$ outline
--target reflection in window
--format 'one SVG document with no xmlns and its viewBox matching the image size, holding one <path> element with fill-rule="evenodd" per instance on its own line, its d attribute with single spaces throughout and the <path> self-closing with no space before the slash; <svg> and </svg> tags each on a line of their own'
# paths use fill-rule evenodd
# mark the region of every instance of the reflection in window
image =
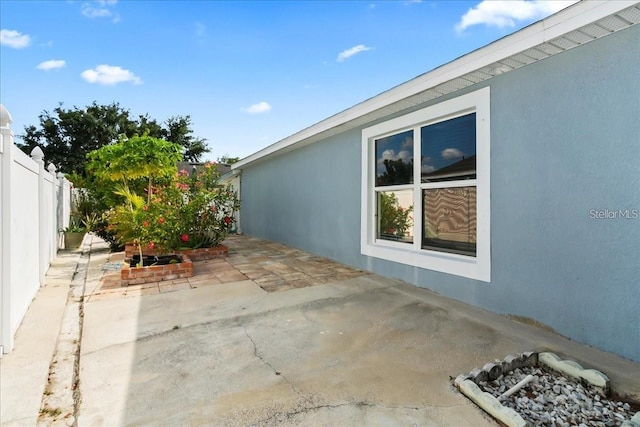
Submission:
<svg viewBox="0 0 640 427">
<path fill-rule="evenodd" d="M 421 183 L 465 179 L 474 179 L 476 175 L 476 114 L 474 113 L 426 126 L 421 128 Z"/>
<path fill-rule="evenodd" d="M 377 192 L 377 207 L 378 217 L 376 234 L 378 239 L 397 241 L 408 243 L 413 243 L 413 190 L 400 190 L 398 191 L 385 191 Z"/>
<path fill-rule="evenodd" d="M 408 184 L 413 183 L 413 130 L 404 132 L 375 140 L 376 168 L 376 186 L 397 185 Z"/>
<path fill-rule="evenodd" d="M 475 256 L 476 252 L 477 219 L 476 210 L 476 186 L 467 187 L 437 188 L 423 190 L 423 240 L 422 245 L 424 249 L 429 249 Z"/>
</svg>

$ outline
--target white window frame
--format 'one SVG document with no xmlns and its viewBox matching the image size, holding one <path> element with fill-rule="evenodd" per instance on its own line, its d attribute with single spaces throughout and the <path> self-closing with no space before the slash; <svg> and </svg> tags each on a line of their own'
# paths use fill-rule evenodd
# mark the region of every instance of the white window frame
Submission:
<svg viewBox="0 0 640 427">
<path fill-rule="evenodd" d="M 367 128 L 362 130 L 361 230 L 361 253 L 364 255 L 486 282 L 491 282 L 490 209 L 490 88 L 486 87 L 481 89 Z M 469 256 L 426 249 L 422 249 L 422 189 L 434 187 L 428 183 L 421 183 L 420 140 L 420 127 L 474 112 L 476 113 L 476 179 L 468 181 L 438 182 L 437 187 L 452 186 L 457 187 L 475 184 L 477 193 L 477 219 L 476 256 Z M 375 139 L 414 129 L 414 179 L 413 188 L 414 207 L 413 244 L 388 241 L 376 238 Z M 407 185 L 387 187 L 391 191 L 398 187 L 407 188 Z"/>
</svg>

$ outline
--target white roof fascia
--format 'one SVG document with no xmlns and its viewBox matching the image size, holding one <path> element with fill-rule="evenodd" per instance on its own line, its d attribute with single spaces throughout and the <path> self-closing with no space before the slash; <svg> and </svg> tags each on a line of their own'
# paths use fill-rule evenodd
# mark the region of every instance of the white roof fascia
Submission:
<svg viewBox="0 0 640 427">
<path fill-rule="evenodd" d="M 241 173 L 239 169 L 233 170 L 233 169 L 228 172 L 220 176 L 219 179 L 220 182 L 225 183 L 229 181 Z"/>
<path fill-rule="evenodd" d="M 549 41 L 632 6 L 640 2 L 636 0 L 605 1 L 583 0 L 546 18 L 443 65 L 334 115 L 279 141 L 242 159 L 231 166 L 234 170 L 336 127 L 446 82 L 482 68 Z"/>
</svg>

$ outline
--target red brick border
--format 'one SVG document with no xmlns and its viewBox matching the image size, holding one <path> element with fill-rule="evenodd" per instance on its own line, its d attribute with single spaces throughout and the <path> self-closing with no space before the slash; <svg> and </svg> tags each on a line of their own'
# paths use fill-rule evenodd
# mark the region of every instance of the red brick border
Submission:
<svg viewBox="0 0 640 427">
<path fill-rule="evenodd" d="M 121 285 L 125 286 L 185 278 L 193 277 L 193 262 L 188 256 L 183 254 L 181 263 L 143 267 L 132 267 L 126 262 L 122 264 L 120 275 L 121 279 Z"/>
<path fill-rule="evenodd" d="M 193 249 L 184 249 L 175 251 L 176 254 L 182 255 L 186 255 L 193 261 L 200 261 L 218 258 L 223 258 L 228 256 L 228 247 L 224 245 L 219 245 L 215 247 L 208 247 Z M 136 244 L 127 244 L 125 247 L 125 259 L 129 259 L 134 255 L 138 254 L 138 249 Z M 143 255 L 159 255 L 163 253 L 161 252 L 147 248 L 143 248 Z"/>
</svg>

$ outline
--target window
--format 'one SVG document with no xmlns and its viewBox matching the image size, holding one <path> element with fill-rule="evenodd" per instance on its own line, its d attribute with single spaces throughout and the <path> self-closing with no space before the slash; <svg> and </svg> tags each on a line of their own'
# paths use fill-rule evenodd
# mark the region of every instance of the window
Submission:
<svg viewBox="0 0 640 427">
<path fill-rule="evenodd" d="M 490 88 L 485 88 L 364 129 L 362 133 L 362 213 L 361 252 L 365 255 L 490 282 L 490 116 Z"/>
</svg>

